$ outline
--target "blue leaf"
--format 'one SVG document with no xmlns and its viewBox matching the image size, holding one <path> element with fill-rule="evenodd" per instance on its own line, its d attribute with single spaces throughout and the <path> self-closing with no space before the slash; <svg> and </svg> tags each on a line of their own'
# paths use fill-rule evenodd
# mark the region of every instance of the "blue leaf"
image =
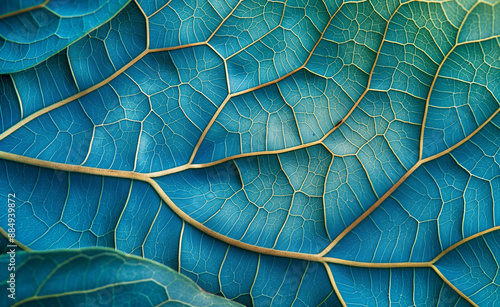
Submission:
<svg viewBox="0 0 500 307">
<path fill-rule="evenodd" d="M 0 253 L 6 253 L 10 242 L 22 247 L 28 254 L 57 264 L 63 255 L 85 255 L 91 247 L 111 248 L 132 256 L 118 255 L 119 259 L 148 259 L 140 265 L 168 266 L 192 279 L 206 291 L 249 306 L 493 305 L 497 292 L 495 276 L 500 195 L 500 34 L 498 1 L 454 0 L 441 2 L 381 0 L 343 1 L 222 0 L 46 1 L 11 0 L 0 11 L 0 119 Z M 56 300 L 70 304 L 92 304 L 84 295 L 64 293 L 74 288 L 59 288 Z M 156 290 L 160 284 L 135 283 L 130 289 L 163 302 Z M 100 280 L 90 273 L 100 266 L 89 263 L 81 272 L 93 284 Z M 42 289 L 46 281 L 30 280 L 26 289 Z M 114 293 L 118 301 L 130 297 Z"/>
</svg>

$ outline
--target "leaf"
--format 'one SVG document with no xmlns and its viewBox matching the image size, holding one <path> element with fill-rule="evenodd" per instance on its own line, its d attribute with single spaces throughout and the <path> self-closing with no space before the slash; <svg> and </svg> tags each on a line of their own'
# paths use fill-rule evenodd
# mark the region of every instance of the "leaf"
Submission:
<svg viewBox="0 0 500 307">
<path fill-rule="evenodd" d="M 78 250 L 57 250 L 45 252 L 19 252 L 15 254 L 16 266 L 14 277 L 5 269 L 0 279 L 4 288 L 8 288 L 15 284 L 17 288 L 14 306 L 28 306 L 34 303 L 39 306 L 70 305 L 104 305 L 119 306 L 130 305 L 151 306 L 173 304 L 180 306 L 241 306 L 236 303 L 204 292 L 190 280 L 169 268 L 154 262 L 140 258 L 125 255 L 115 250 L 99 248 L 89 248 Z M 0 263 L 6 268 L 12 255 L 7 254 L 0 257 Z M 0 299 L 5 307 L 13 300 L 5 295 Z"/>
<path fill-rule="evenodd" d="M 62 45 L 30 42 L 30 48 L 48 56 L 29 63 L 29 56 L 13 60 L 7 49 L 0 49 L 0 61 L 20 67 L 0 76 L 0 194 L 6 201 L 0 220 L 4 240 L 8 238 L 7 194 L 16 194 L 16 243 L 30 252 L 66 249 L 108 247 L 171 267 L 195 281 L 204 290 L 250 306 L 424 305 L 493 306 L 497 288 L 494 278 L 500 195 L 500 49 L 497 1 L 326 1 L 243 1 L 137 0 L 110 12 L 109 18 L 99 13 L 84 15 L 96 22 Z M 58 4 L 21 1 L 6 8 L 4 14 L 25 9 L 24 15 Z M 18 17 L 3 17 L 0 31 L 7 31 L 6 22 Z M 53 31 L 46 27 L 30 36 Z"/>
</svg>

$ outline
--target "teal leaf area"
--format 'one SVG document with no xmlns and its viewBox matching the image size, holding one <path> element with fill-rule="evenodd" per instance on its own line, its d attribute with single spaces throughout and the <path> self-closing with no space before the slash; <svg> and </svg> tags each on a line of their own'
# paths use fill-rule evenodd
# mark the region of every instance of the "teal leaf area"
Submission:
<svg viewBox="0 0 500 307">
<path fill-rule="evenodd" d="M 0 250 L 0 305 L 11 306 L 150 306 L 376 306 L 496 306 L 500 300 L 500 30 L 500 0 L 407 0 L 274 0 L 10 0 L 0 6 Z M 16 299 L 8 297 L 12 249 L 15 248 Z"/>
</svg>

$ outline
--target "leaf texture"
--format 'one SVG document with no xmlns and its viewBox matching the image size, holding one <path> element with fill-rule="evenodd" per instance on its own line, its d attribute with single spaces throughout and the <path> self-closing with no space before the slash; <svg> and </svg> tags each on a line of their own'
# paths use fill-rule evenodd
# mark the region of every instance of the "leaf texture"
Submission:
<svg viewBox="0 0 500 307">
<path fill-rule="evenodd" d="M 75 248 L 106 247 L 158 262 L 189 277 L 205 290 L 249 306 L 356 306 L 387 305 L 493 306 L 498 288 L 496 281 L 500 190 L 500 35 L 498 1 L 378 1 L 276 1 L 244 0 L 238 1 L 140 0 L 133 1 L 68 3 L 25 1 L 14 2 L 0 11 L 0 73 L 0 196 L 16 193 L 16 242 L 33 255 L 37 252 L 72 253 Z M 56 15 L 34 31 L 26 18 L 37 18 L 37 12 Z M 7 200 L 0 215 L 1 234 L 7 235 Z M 7 37 L 23 30 L 25 42 Z M 31 55 L 8 51 L 28 47 Z M 63 22 L 86 25 L 70 27 Z"/>
</svg>

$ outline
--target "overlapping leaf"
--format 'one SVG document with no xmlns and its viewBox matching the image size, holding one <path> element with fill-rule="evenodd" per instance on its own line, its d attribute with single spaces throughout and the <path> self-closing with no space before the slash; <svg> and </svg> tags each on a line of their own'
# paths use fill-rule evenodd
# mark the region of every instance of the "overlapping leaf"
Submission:
<svg viewBox="0 0 500 307">
<path fill-rule="evenodd" d="M 500 171 L 500 95 L 499 15 L 496 2 L 360 1 L 150 1 L 133 1 L 112 19 L 63 49 L 34 48 L 44 54 L 59 52 L 34 66 L 15 60 L 18 72 L 1 76 L 0 116 L 1 196 L 16 192 L 17 239 L 29 248 L 37 250 L 101 246 L 148 258 L 181 271 L 208 291 L 248 305 L 263 306 L 362 304 L 490 305 L 497 289 L 489 267 L 498 255 L 493 237 L 499 227 Z M 458 254 L 463 260 L 460 270 L 477 265 L 482 269 L 469 273 L 479 281 L 470 288 L 452 270 Z M 6 212 L 0 214 L 0 226 L 7 229 Z"/>
<path fill-rule="evenodd" d="M 30 0 L 24 1 L 9 1 L 0 8 L 0 73 L 7 73 L 18 72 L 40 63 L 77 40 L 118 13 L 130 0 L 111 1 L 107 0 L 91 1 L 93 0 L 77 1 L 57 0 L 37 1 Z"/>
<path fill-rule="evenodd" d="M 189 279 L 167 267 L 136 257 L 127 256 L 115 250 L 90 248 L 77 251 L 22 252 L 16 254 L 17 266 L 14 274 L 11 278 L 9 271 L 2 272 L 1 279 L 3 288 L 9 288 L 16 284 L 18 288 L 14 299 L 4 295 L 0 300 L 3 306 L 6 306 L 15 301 L 15 306 L 29 306 L 35 304 L 39 306 L 97 306 L 101 305 L 116 306 L 154 306 L 172 304 L 176 304 L 180 306 L 242 306 L 236 303 L 204 292 Z M 5 268 L 11 257 L 9 253 L 0 257 L 0 262 Z"/>
</svg>

